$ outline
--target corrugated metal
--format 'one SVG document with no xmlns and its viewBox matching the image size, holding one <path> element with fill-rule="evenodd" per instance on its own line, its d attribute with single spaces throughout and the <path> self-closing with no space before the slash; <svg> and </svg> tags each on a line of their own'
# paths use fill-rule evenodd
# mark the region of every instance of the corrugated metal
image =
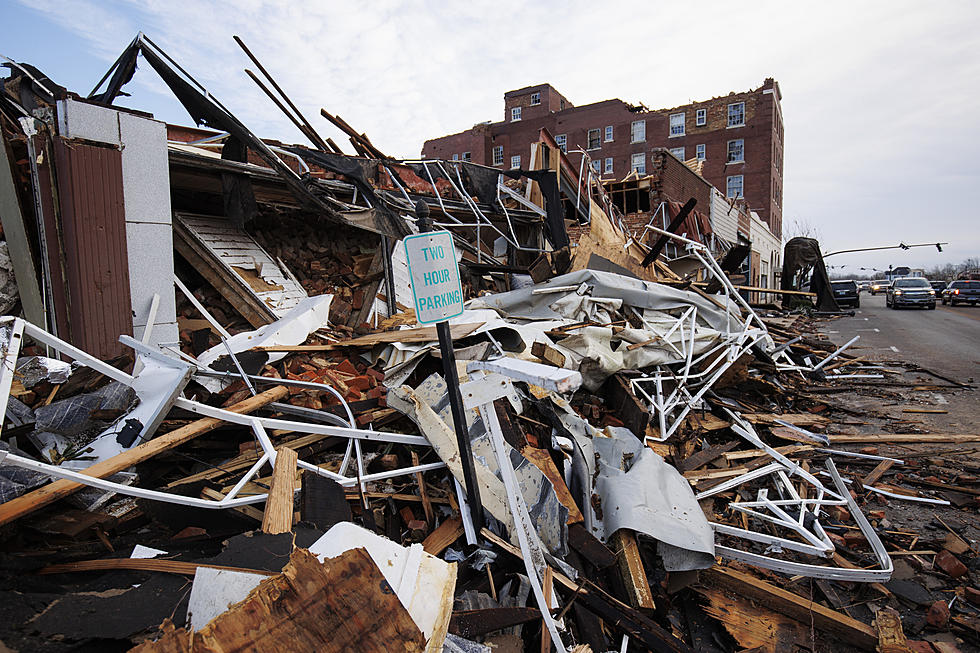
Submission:
<svg viewBox="0 0 980 653">
<path fill-rule="evenodd" d="M 112 147 L 104 147 L 58 138 L 55 142 L 55 149 L 65 260 L 65 273 L 68 283 L 71 343 L 95 356 L 106 358 L 121 354 L 125 348 L 118 342 L 119 334 L 132 334 L 132 314 L 122 176 L 121 151 Z"/>
</svg>

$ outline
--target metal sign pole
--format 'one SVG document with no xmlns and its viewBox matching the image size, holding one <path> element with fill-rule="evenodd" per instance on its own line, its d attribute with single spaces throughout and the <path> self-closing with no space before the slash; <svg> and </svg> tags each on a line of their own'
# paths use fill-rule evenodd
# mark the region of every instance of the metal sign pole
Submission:
<svg viewBox="0 0 980 653">
<path fill-rule="evenodd" d="M 461 461 L 464 480 L 471 517 L 478 531 L 484 525 L 484 518 L 478 483 L 476 479 L 473 455 L 465 417 L 455 356 L 448 321 L 439 321 L 436 325 L 442 360 L 444 373 Z M 430 232 L 429 207 L 424 201 L 418 200 L 415 209 L 420 233 Z"/>
</svg>

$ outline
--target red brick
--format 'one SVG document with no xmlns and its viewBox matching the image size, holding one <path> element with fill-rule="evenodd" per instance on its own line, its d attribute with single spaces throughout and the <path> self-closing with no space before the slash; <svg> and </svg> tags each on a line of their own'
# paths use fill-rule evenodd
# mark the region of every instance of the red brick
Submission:
<svg viewBox="0 0 980 653">
<path fill-rule="evenodd" d="M 956 578 L 963 576 L 967 573 L 967 568 L 958 558 L 943 548 L 935 557 L 935 565 L 950 576 Z"/>
<path fill-rule="evenodd" d="M 980 607 L 980 590 L 976 589 L 977 588 L 966 586 L 968 587 L 964 587 L 964 596 L 966 600 L 976 606 Z"/>
<path fill-rule="evenodd" d="M 950 612 L 946 602 L 942 600 L 938 600 L 931 605 L 927 613 L 927 623 L 937 629 L 945 629 L 948 625 L 950 616 Z"/>
<path fill-rule="evenodd" d="M 345 358 L 336 366 L 336 370 L 348 374 L 353 375 L 357 375 L 357 370 L 351 362 L 350 360 Z"/>
<path fill-rule="evenodd" d="M 348 388 L 349 387 L 363 392 L 369 390 L 372 386 L 371 378 L 367 376 L 356 376 L 347 381 Z"/>
<path fill-rule="evenodd" d="M 505 93 L 505 120 L 488 124 L 479 124 L 467 131 L 426 141 L 422 150 L 423 157 L 448 159 L 469 151 L 475 164 L 493 165 L 492 150 L 498 146 L 503 148 L 503 167 L 510 167 L 511 155 L 520 155 L 522 167 L 527 167 L 531 143 L 539 140 L 539 130 L 544 127 L 553 135 L 566 134 L 570 162 L 577 171 L 580 157 L 571 150 L 587 147 L 589 129 L 600 129 L 600 149 L 590 152 L 593 160 L 614 159 L 614 173 L 603 177 L 620 179 L 629 172 L 631 155 L 638 152 L 650 153 L 656 148 L 686 147 L 685 158 L 695 157 L 697 144 L 706 145 L 706 158 L 703 168 L 704 178 L 724 193 L 728 174 L 744 175 L 744 195 L 750 205 L 771 227 L 774 234 L 780 237 L 782 221 L 781 203 L 773 200 L 774 195 L 781 195 L 783 174 L 781 165 L 784 136 L 778 84 L 768 78 L 761 87 L 742 93 L 734 93 L 679 107 L 649 111 L 635 110 L 621 100 L 607 100 L 575 108 L 550 85 L 544 84 Z M 734 102 L 745 102 L 745 127 L 727 129 L 727 105 Z M 729 139 L 744 139 L 745 163 L 727 164 L 727 146 Z M 685 112 L 686 134 L 669 138 L 669 114 Z M 631 143 L 630 124 L 637 120 L 645 120 L 645 142 Z M 697 109 L 706 109 L 707 124 L 697 127 L 695 117 Z M 510 109 L 517 106 L 522 108 L 521 121 L 510 122 Z M 605 126 L 613 126 L 613 141 L 604 141 Z M 530 105 L 531 92 L 538 92 L 542 101 L 539 105 Z M 698 199 L 699 209 L 706 205 Z"/>
<path fill-rule="evenodd" d="M 386 388 L 382 386 L 377 386 L 370 389 L 366 394 L 367 398 L 372 399 L 377 399 L 385 396 L 386 392 Z"/>
<path fill-rule="evenodd" d="M 384 372 L 375 368 L 367 368 L 365 371 L 367 375 L 371 376 L 379 381 L 383 381 L 385 377 Z"/>
</svg>

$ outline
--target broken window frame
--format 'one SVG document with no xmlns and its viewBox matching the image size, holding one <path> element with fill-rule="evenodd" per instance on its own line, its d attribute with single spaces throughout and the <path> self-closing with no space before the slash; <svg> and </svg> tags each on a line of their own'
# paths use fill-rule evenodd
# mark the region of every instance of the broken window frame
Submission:
<svg viewBox="0 0 980 653">
<path fill-rule="evenodd" d="M 492 165 L 496 166 L 503 165 L 504 159 L 503 150 L 503 146 L 493 146 L 492 153 Z"/>
<path fill-rule="evenodd" d="M 669 119 L 669 137 L 680 137 L 686 135 L 686 127 L 685 112 L 680 112 L 678 113 L 670 114 Z"/>
<path fill-rule="evenodd" d="M 745 102 L 729 103 L 727 111 L 727 127 L 729 128 L 745 126 Z"/>
<path fill-rule="evenodd" d="M 602 137 L 602 131 L 598 128 L 593 128 L 588 130 L 587 135 L 587 145 L 586 150 L 589 151 L 601 149 L 602 143 L 601 139 Z"/>
<path fill-rule="evenodd" d="M 744 163 L 744 139 L 733 139 L 728 141 L 727 156 L 727 163 Z"/>
</svg>

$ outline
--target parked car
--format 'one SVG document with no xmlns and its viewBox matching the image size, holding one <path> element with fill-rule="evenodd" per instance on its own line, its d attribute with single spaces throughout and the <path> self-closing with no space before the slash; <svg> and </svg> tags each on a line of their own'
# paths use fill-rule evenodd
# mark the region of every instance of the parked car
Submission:
<svg viewBox="0 0 980 653">
<path fill-rule="evenodd" d="M 891 282 L 887 281 L 873 281 L 870 287 L 870 291 L 872 295 L 876 295 L 880 293 L 886 293 L 891 286 Z"/>
<path fill-rule="evenodd" d="M 943 290 L 941 300 L 944 305 L 948 303 L 952 306 L 958 303 L 969 303 L 976 306 L 980 299 L 980 281 L 961 280 L 951 282 L 947 288 Z"/>
<path fill-rule="evenodd" d="M 834 297 L 839 307 L 843 307 L 846 305 L 858 308 L 860 305 L 858 286 L 856 282 L 852 280 L 831 281 Z"/>
<path fill-rule="evenodd" d="M 930 284 L 932 288 L 936 291 L 937 295 L 941 295 L 942 291 L 944 291 L 948 284 L 944 281 L 936 281 L 930 280 Z"/>
<path fill-rule="evenodd" d="M 906 277 L 895 279 L 891 287 L 886 290 L 886 306 L 895 309 L 905 306 L 922 306 L 933 311 L 936 307 L 936 292 L 925 278 L 919 277 Z"/>
</svg>

